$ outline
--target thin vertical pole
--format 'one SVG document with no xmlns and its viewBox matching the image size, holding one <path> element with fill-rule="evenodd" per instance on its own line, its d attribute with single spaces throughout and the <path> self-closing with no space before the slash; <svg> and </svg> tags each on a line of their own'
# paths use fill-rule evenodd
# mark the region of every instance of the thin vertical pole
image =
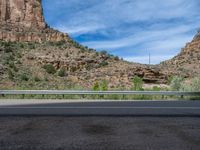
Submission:
<svg viewBox="0 0 200 150">
<path fill-rule="evenodd" d="M 149 65 L 151 65 L 151 54 L 149 52 Z"/>
</svg>

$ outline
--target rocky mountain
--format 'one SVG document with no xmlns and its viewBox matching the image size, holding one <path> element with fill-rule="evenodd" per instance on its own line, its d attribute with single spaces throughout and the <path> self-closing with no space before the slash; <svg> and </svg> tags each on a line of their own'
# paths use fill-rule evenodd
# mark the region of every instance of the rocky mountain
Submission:
<svg viewBox="0 0 200 150">
<path fill-rule="evenodd" d="M 178 55 L 171 59 L 167 61 L 161 63 L 160 67 L 163 71 L 164 74 L 169 74 L 178 75 L 186 77 L 192 77 L 199 76 L 200 74 L 200 30 L 196 35 L 191 42 L 187 43 L 186 45 L 181 51 Z"/>
<path fill-rule="evenodd" d="M 68 36 L 64 34 L 54 30 L 50 29 L 47 25 L 44 20 L 41 4 L 41 0 L 0 0 L 0 29 L 1 27 L 0 34 L 0 40 L 13 41 L 29 41 L 33 42 L 33 41 L 37 42 L 48 41 L 54 41 L 67 40 Z"/>
<path fill-rule="evenodd" d="M 180 55 L 158 66 L 150 66 L 127 62 L 122 60 L 117 57 L 110 55 L 105 52 L 98 52 L 92 49 L 82 46 L 74 41 L 67 35 L 53 29 L 49 28 L 44 20 L 41 3 L 41 0 L 0 0 L 0 89 L 14 89 L 18 88 L 23 89 L 65 89 L 79 87 L 90 89 L 96 82 L 100 83 L 105 80 L 108 84 L 109 88 L 116 89 L 129 89 L 132 85 L 132 80 L 135 75 L 140 76 L 146 84 L 166 84 L 169 76 L 177 73 L 177 68 L 179 68 L 185 64 L 185 69 L 189 61 L 191 63 L 189 67 L 197 67 L 192 63 L 199 61 L 199 33 L 191 43 L 187 45 Z"/>
</svg>

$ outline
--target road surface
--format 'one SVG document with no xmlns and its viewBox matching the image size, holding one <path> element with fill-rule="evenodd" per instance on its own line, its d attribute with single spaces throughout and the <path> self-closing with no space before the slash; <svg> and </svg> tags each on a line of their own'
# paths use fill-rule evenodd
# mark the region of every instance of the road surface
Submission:
<svg viewBox="0 0 200 150">
<path fill-rule="evenodd" d="M 95 102 L 96 101 L 88 102 L 90 101 L 83 102 L 77 101 L 75 102 L 54 100 L 50 101 L 50 100 L 45 101 L 39 100 L 14 100 L 8 101 L 10 100 L 0 100 L 0 115 L 51 115 L 82 116 L 99 116 L 97 115 L 104 116 L 189 116 L 196 117 L 194 116 L 200 117 L 200 101 L 105 101 L 99 102 L 101 101 Z"/>
<path fill-rule="evenodd" d="M 78 101 L 74 102 L 53 100 L 0 100 L 0 149 L 3 150 L 13 149 L 20 150 L 22 149 L 27 150 L 75 150 L 128 150 L 200 150 L 200 101 L 127 101 L 123 102 L 117 101 L 105 102 L 82 102 Z"/>
</svg>

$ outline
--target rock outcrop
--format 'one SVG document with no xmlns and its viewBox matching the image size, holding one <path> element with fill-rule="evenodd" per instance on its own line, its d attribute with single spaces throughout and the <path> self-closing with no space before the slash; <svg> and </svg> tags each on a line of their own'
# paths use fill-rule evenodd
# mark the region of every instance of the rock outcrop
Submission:
<svg viewBox="0 0 200 150">
<path fill-rule="evenodd" d="M 41 3 L 41 0 L 0 0 L 0 40 L 11 41 L 29 41 L 33 42 L 33 41 L 37 42 L 48 41 L 55 41 L 68 40 L 68 36 L 58 31 L 49 28 L 46 23 L 44 19 L 43 14 Z"/>
<path fill-rule="evenodd" d="M 181 75 L 187 77 L 199 76 L 200 72 L 200 30 L 189 44 L 188 42 L 184 48 L 183 47 L 179 54 L 170 60 L 161 63 L 160 67 L 162 68 L 163 72 L 173 74 Z"/>
</svg>

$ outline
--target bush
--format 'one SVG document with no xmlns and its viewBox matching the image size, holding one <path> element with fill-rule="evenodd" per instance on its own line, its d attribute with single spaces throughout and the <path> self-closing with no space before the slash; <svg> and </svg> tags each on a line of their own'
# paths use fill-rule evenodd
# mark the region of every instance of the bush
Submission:
<svg viewBox="0 0 200 150">
<path fill-rule="evenodd" d="M 197 77 L 193 79 L 192 82 L 191 86 L 192 86 L 193 91 L 200 91 L 200 77 Z"/>
<path fill-rule="evenodd" d="M 61 41 L 59 41 L 55 43 L 57 47 L 58 46 L 61 46 L 65 44 L 67 42 L 63 40 Z"/>
<path fill-rule="evenodd" d="M 142 78 L 141 78 L 138 76 L 134 76 L 133 79 L 133 88 L 132 89 L 136 91 L 142 90 L 143 85 L 143 81 Z"/>
<path fill-rule="evenodd" d="M 183 83 L 183 78 L 181 77 L 176 76 L 172 78 L 170 85 L 171 89 L 175 91 L 179 91 L 181 89 L 182 81 Z"/>
<path fill-rule="evenodd" d="M 61 68 L 58 73 L 58 76 L 63 77 L 65 76 L 65 69 L 63 68 Z"/>
<path fill-rule="evenodd" d="M 29 48 L 31 49 L 35 49 L 36 48 L 35 43 L 28 43 Z"/>
<path fill-rule="evenodd" d="M 12 43 L 10 42 L 6 42 L 2 45 L 4 45 L 4 52 L 7 53 L 13 52 L 13 50 Z"/>
<path fill-rule="evenodd" d="M 37 76 L 35 76 L 34 79 L 35 82 L 40 82 L 42 80 Z"/>
<path fill-rule="evenodd" d="M 200 92 L 200 78 L 196 77 L 197 78 L 193 78 L 191 82 L 192 83 L 185 83 L 187 82 L 182 83 L 180 89 L 181 91 L 192 92 Z"/>
<path fill-rule="evenodd" d="M 20 75 L 20 79 L 23 81 L 28 81 L 29 79 L 29 77 L 24 73 Z"/>
<path fill-rule="evenodd" d="M 10 69 L 11 68 L 16 72 L 18 72 L 18 70 L 14 63 L 12 62 L 10 62 L 9 65 Z"/>
<path fill-rule="evenodd" d="M 93 86 L 93 91 L 99 91 L 100 89 L 99 83 L 97 81 Z"/>
<path fill-rule="evenodd" d="M 153 89 L 153 91 L 160 91 L 162 89 L 160 87 L 156 86 L 154 86 Z"/>
<path fill-rule="evenodd" d="M 101 84 L 101 90 L 103 91 L 107 91 L 108 89 L 108 85 L 106 81 L 107 80 L 103 80 Z"/>
<path fill-rule="evenodd" d="M 13 48 L 10 46 L 6 46 L 8 47 L 4 47 L 5 54 L 6 53 L 8 53 L 13 52 Z"/>
<path fill-rule="evenodd" d="M 51 64 L 47 64 L 42 67 L 46 70 L 47 73 L 51 74 L 55 74 L 56 72 L 56 71 L 55 67 Z"/>
<path fill-rule="evenodd" d="M 101 68 L 103 65 L 103 67 L 108 65 L 109 63 L 108 62 L 104 60 L 105 61 L 103 61 L 99 64 Z"/>
</svg>

